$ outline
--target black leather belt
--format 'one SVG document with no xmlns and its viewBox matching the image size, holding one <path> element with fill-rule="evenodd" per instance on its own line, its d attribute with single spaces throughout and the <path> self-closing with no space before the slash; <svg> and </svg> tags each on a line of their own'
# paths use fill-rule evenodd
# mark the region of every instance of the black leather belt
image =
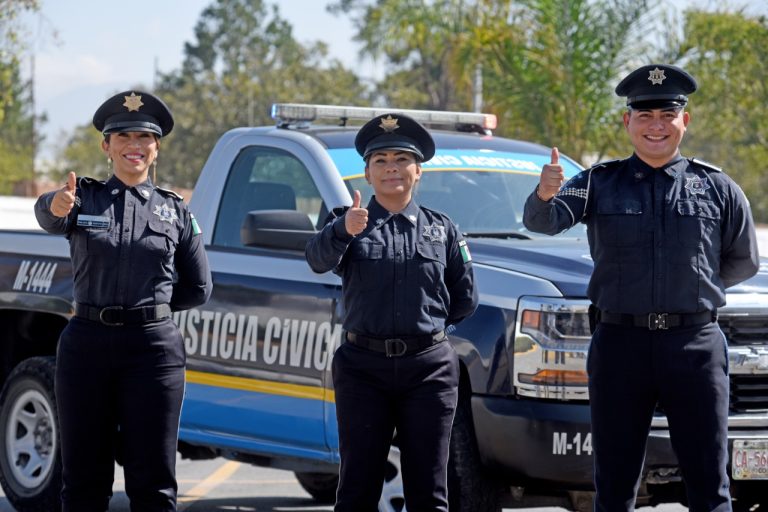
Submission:
<svg viewBox="0 0 768 512">
<path fill-rule="evenodd" d="M 95 307 L 83 304 L 76 303 L 75 308 L 75 315 L 84 318 L 110 326 L 133 325 L 141 324 L 170 317 L 172 312 L 169 304 L 163 304 L 141 307 L 125 308 L 122 306 Z"/>
<path fill-rule="evenodd" d="M 676 327 L 698 325 L 716 321 L 717 317 L 716 312 L 707 311 L 698 313 L 675 314 L 669 313 L 652 313 L 640 315 L 611 313 L 604 311 L 599 311 L 599 321 L 605 323 L 638 327 L 643 327 L 651 330 L 675 328 Z"/>
<path fill-rule="evenodd" d="M 383 353 L 388 357 L 398 357 L 407 355 L 418 352 L 430 346 L 446 340 L 447 338 L 443 330 L 433 334 L 418 337 L 398 338 L 377 338 L 364 336 L 349 332 L 346 333 L 346 340 L 357 346 L 373 351 Z"/>
</svg>

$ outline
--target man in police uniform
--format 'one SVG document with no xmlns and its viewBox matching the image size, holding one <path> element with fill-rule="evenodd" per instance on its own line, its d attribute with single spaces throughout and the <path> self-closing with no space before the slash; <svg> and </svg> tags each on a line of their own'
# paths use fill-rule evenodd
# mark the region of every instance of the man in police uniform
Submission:
<svg viewBox="0 0 768 512">
<path fill-rule="evenodd" d="M 62 511 L 105 512 L 110 498 L 116 456 L 121 453 L 131 510 L 170 512 L 176 510 L 175 466 L 179 419 L 185 383 L 185 356 L 183 340 L 171 317 L 172 312 L 204 304 L 211 292 L 211 277 L 199 227 L 179 195 L 155 186 L 147 173 L 157 157 L 160 138 L 170 133 L 174 123 L 170 110 L 159 98 L 142 91 L 125 91 L 105 101 L 94 114 L 93 125 L 104 137 L 102 149 L 113 166 L 113 174 L 107 181 L 79 178 L 72 171 L 64 188 L 40 196 L 34 208 L 39 223 L 47 232 L 64 235 L 69 239 L 73 270 L 75 314 L 61 334 L 58 348 L 55 389 L 57 399 L 63 469 Z"/>
<path fill-rule="evenodd" d="M 580 222 L 586 223 L 594 270 L 587 290 L 597 319 L 587 363 L 592 423 L 597 511 L 633 511 L 652 416 L 657 405 L 661 405 L 669 421 L 671 439 L 687 488 L 689 508 L 693 511 L 730 511 L 727 429 L 729 389 L 726 341 L 716 322 L 716 310 L 725 304 L 725 289 L 755 275 L 759 266 L 756 238 L 749 203 L 740 188 L 719 168 L 696 159 L 682 157 L 678 149 L 691 116 L 685 110 L 688 95 L 698 88 L 694 78 L 678 67 L 653 63 L 633 71 L 616 86 L 616 93 L 628 99 L 623 121 L 635 151 L 630 158 L 597 164 L 565 183 L 556 148 L 552 150 L 552 162 L 543 167 L 539 185 L 526 202 L 524 223 L 530 230 L 554 235 Z"/>
<path fill-rule="evenodd" d="M 422 512 L 447 512 L 447 469 L 449 438 L 458 396 L 459 360 L 444 331 L 474 312 L 478 299 L 468 247 L 457 228 L 446 215 L 415 204 L 411 196 L 421 176 L 421 162 L 431 159 L 436 149 L 428 130 L 409 117 L 394 113 L 377 116 L 360 129 L 354 143 L 365 162 L 365 177 L 376 192 L 366 207 L 361 207 L 361 192 L 355 191 L 352 207 L 337 208 L 329 215 L 324 228 L 307 244 L 306 257 L 314 272 L 333 271 L 342 277 L 345 341 L 334 355 L 332 371 L 336 401 L 341 465 L 335 512 L 375 512 L 385 476 L 387 456 L 395 429 L 400 446 L 406 508 Z"/>
</svg>

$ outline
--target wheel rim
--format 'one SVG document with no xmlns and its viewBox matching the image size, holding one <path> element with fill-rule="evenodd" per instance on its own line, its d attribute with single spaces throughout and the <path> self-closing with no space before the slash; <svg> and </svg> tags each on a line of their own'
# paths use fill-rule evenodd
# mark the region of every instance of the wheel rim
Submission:
<svg viewBox="0 0 768 512">
<path fill-rule="evenodd" d="M 52 467 L 56 448 L 56 430 L 53 413 L 49 402 L 43 394 L 36 390 L 27 390 L 16 399 L 7 421 L 6 437 L 5 441 L 8 460 L 8 466 L 15 480 L 22 486 L 26 488 L 34 488 L 40 486 L 48 476 Z"/>
<path fill-rule="evenodd" d="M 378 507 L 379 512 L 406 512 L 404 497 L 400 455 L 399 448 L 391 445 L 387 462 L 387 471 L 384 482 L 381 496 Z"/>
</svg>

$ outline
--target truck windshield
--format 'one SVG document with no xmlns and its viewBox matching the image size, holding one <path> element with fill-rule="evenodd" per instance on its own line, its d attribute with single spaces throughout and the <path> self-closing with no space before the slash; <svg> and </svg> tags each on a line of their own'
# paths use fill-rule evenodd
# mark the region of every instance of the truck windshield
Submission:
<svg viewBox="0 0 768 512">
<path fill-rule="evenodd" d="M 523 208 L 526 199 L 538 183 L 541 166 L 547 162 L 548 156 L 488 151 L 476 151 L 448 150 L 438 152 L 434 158 L 422 166 L 423 173 L 414 196 L 415 201 L 419 204 L 448 214 L 462 232 L 469 235 L 508 238 L 537 238 L 545 235 L 529 232 L 522 223 Z M 364 179 L 365 172 L 357 154 L 353 164 L 345 158 L 333 158 L 349 189 L 360 190 L 365 205 L 374 191 Z M 586 232 L 584 224 L 578 224 L 569 230 L 557 236 L 573 238 L 585 238 Z M 581 169 L 575 164 L 562 158 L 567 178 L 574 175 Z M 329 150 L 333 157 L 333 153 L 341 150 Z"/>
</svg>

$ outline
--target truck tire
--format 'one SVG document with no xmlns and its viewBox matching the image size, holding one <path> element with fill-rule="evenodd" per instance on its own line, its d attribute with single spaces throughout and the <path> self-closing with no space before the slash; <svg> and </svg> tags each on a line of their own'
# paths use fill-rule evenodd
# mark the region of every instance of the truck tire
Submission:
<svg viewBox="0 0 768 512">
<path fill-rule="evenodd" d="M 470 406 L 468 400 L 460 400 L 455 415 L 450 444 L 450 452 L 448 468 L 449 508 L 452 512 L 497 512 L 501 510 L 501 486 L 490 477 L 482 466 L 476 442 L 475 432 L 470 411 Z"/>
<path fill-rule="evenodd" d="M 10 374 L 0 394 L 0 482 L 8 500 L 18 512 L 56 512 L 60 510 L 61 470 L 58 430 L 58 421 L 55 403 L 54 386 L 55 358 L 51 357 L 34 357 L 22 361 Z"/>
<path fill-rule="evenodd" d="M 306 491 L 318 502 L 324 504 L 331 504 L 335 502 L 336 490 L 338 483 L 338 475 L 333 473 L 294 472 L 295 475 L 302 488 Z"/>
</svg>

